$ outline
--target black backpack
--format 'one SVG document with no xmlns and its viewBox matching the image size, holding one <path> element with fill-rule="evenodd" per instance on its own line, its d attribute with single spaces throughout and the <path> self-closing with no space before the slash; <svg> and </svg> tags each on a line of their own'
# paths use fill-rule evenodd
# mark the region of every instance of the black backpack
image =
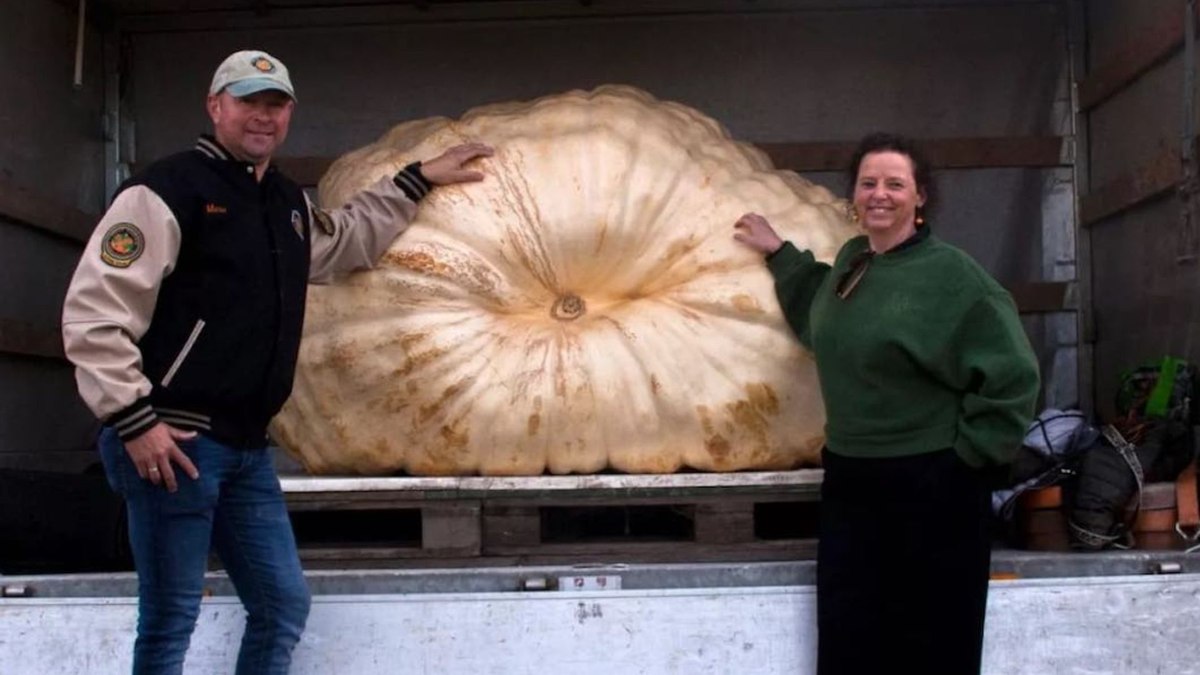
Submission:
<svg viewBox="0 0 1200 675">
<path fill-rule="evenodd" d="M 1171 481 L 1195 458 L 1195 448 L 1192 429 L 1196 421 L 1191 402 L 1197 369 L 1181 359 L 1165 356 L 1161 361 L 1136 368 L 1123 376 L 1116 395 L 1116 418 L 1102 428 L 1104 439 L 1083 455 L 1079 467 L 1079 475 L 1069 502 L 1069 527 L 1072 546 L 1092 550 L 1130 545 L 1129 529 L 1137 514 L 1142 486 L 1147 482 Z"/>
</svg>

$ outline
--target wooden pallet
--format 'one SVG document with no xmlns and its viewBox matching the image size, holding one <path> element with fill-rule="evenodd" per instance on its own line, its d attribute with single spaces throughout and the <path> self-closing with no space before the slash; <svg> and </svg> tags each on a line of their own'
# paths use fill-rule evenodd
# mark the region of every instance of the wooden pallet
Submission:
<svg viewBox="0 0 1200 675">
<path fill-rule="evenodd" d="M 305 563 L 313 567 L 563 563 L 568 562 L 663 562 L 736 560 L 777 560 L 815 557 L 816 502 L 821 476 L 820 470 L 726 474 L 551 476 L 520 478 L 371 478 L 357 479 L 284 476 L 281 480 Z"/>
</svg>

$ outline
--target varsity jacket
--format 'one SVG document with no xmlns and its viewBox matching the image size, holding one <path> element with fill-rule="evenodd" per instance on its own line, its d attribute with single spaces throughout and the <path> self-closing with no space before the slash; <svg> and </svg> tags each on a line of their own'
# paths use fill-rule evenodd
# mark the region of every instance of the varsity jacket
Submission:
<svg viewBox="0 0 1200 675">
<path fill-rule="evenodd" d="M 253 165 L 235 159 L 210 136 L 202 136 L 193 149 L 162 159 L 122 185 L 93 234 L 75 272 L 63 306 L 63 336 L 66 355 L 75 364 L 78 388 L 89 409 L 129 441 L 161 421 L 180 428 L 200 431 L 235 447 L 263 447 L 268 423 L 290 395 L 302 331 L 307 284 L 329 280 L 335 275 L 371 266 L 414 216 L 417 202 L 431 187 L 414 164 L 376 183 L 336 210 L 317 209 L 298 186 L 271 165 L 257 181 Z"/>
</svg>

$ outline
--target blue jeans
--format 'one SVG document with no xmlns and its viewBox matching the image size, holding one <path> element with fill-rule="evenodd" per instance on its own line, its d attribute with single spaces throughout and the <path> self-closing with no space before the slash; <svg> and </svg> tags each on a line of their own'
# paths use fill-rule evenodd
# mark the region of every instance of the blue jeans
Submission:
<svg viewBox="0 0 1200 675">
<path fill-rule="evenodd" d="M 114 429 L 104 428 L 98 444 L 110 485 L 126 498 L 129 526 L 129 538 L 138 575 L 139 599 L 138 633 L 134 650 L 133 673 L 180 673 L 199 611 L 210 546 L 216 550 L 248 614 L 236 669 L 236 674 L 286 673 L 308 615 L 310 602 L 283 496 L 267 449 L 237 450 L 201 435 L 178 444 L 197 467 L 200 477 L 193 481 L 179 467 L 174 467 L 179 489 L 173 494 L 140 478 Z"/>
</svg>

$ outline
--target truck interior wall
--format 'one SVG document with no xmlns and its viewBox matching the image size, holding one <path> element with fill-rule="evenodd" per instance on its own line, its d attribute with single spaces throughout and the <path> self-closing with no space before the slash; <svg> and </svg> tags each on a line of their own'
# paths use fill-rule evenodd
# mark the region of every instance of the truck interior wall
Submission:
<svg viewBox="0 0 1200 675">
<path fill-rule="evenodd" d="M 1066 134 L 1069 117 L 1065 20 L 1057 3 L 930 8 L 864 8 L 660 16 L 367 25 L 188 32 L 148 29 L 132 34 L 132 96 L 139 166 L 185 146 L 208 125 L 200 103 L 214 64 L 230 51 L 256 44 L 289 63 L 300 100 L 283 156 L 335 156 L 371 142 L 400 121 L 435 115 L 455 117 L 474 106 L 611 83 L 627 83 L 698 108 L 724 123 L 736 138 L 752 141 L 851 141 L 880 128 L 923 138 L 1054 136 Z M 1047 199 L 1072 204 L 1073 196 L 1054 192 L 1061 178 L 1054 169 L 992 168 L 939 171 L 940 206 L 930 215 L 938 234 L 967 250 L 1005 284 L 1058 279 L 1046 266 Z M 1062 358 L 1062 336 L 1037 319 L 1027 321 L 1049 379 L 1066 383 L 1048 388 L 1048 404 L 1074 402 L 1074 364 Z M 844 195 L 844 179 L 824 171 L 808 177 Z"/>
<path fill-rule="evenodd" d="M 0 106 L 0 179 L 6 187 L 28 190 L 47 200 L 97 214 L 104 204 L 102 116 L 104 91 L 100 32 L 92 26 L 87 30 L 82 88 L 73 87 L 77 22 L 75 13 L 64 3 L 48 0 L 0 3 L 0 87 L 5 96 Z M 0 467 L 78 469 L 92 458 L 87 450 L 94 433 L 94 419 L 76 396 L 72 369 L 62 360 L 0 351 Z M 0 295 L 0 320 L 48 334 L 57 331 L 63 294 L 83 246 L 26 223 L 17 223 L 0 215 L 0 281 L 7 292 Z"/>
<path fill-rule="evenodd" d="M 1120 375 L 1124 370 L 1168 354 L 1200 361 L 1200 260 L 1195 245 L 1185 248 L 1181 240 L 1181 202 L 1173 189 L 1093 224 L 1082 233 L 1091 241 L 1096 408 L 1102 415 L 1110 413 Z M 1113 181 L 1142 171 L 1170 152 L 1178 153 L 1182 131 L 1185 60 L 1180 49 L 1087 113 L 1090 141 L 1089 181 L 1094 191 Z M 1133 0 L 1097 0 L 1088 4 L 1089 66 L 1098 67 L 1124 55 L 1134 37 L 1161 22 L 1164 14 L 1184 15 L 1184 0 L 1141 2 Z"/>
<path fill-rule="evenodd" d="M 399 121 L 434 115 L 458 116 L 471 106 L 617 82 L 641 86 L 657 96 L 694 106 L 724 123 L 737 138 L 754 141 L 793 140 L 854 140 L 869 130 L 888 129 L 922 138 L 1045 135 L 1060 133 L 1053 105 L 1063 94 L 1061 76 L 1065 61 L 1061 17 L 1053 5 L 925 10 L 866 10 L 562 20 L 335 27 L 254 31 L 145 33 L 133 35 L 133 87 L 139 164 L 176 150 L 207 124 L 200 103 L 214 64 L 230 51 L 257 43 L 290 64 L 300 101 L 286 153 L 301 156 L 334 156 L 372 141 Z"/>
</svg>

